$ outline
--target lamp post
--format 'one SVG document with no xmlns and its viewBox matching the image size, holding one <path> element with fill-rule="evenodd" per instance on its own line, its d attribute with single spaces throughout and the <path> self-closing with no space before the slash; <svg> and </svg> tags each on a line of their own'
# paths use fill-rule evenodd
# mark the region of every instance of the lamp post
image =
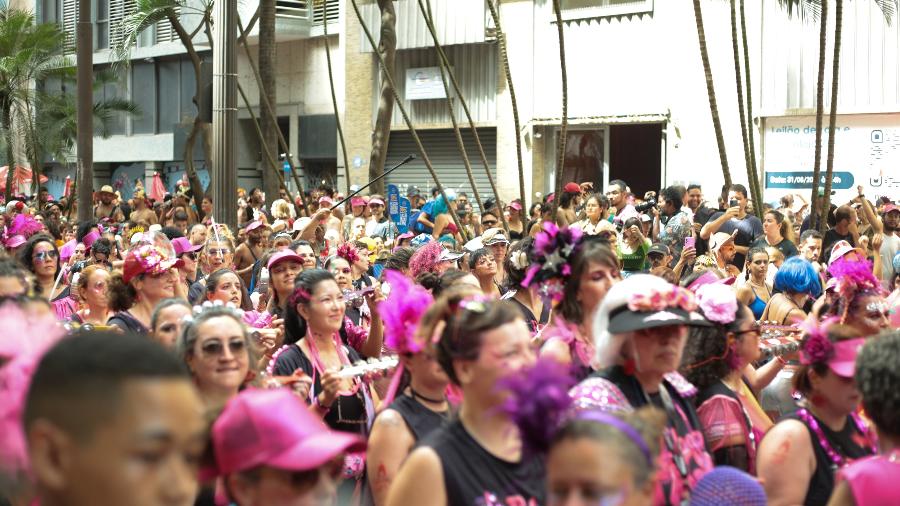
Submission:
<svg viewBox="0 0 900 506">
<path fill-rule="evenodd" d="M 78 207 L 77 218 L 80 223 L 92 219 L 93 199 L 93 173 L 92 169 L 93 157 L 93 67 L 92 63 L 93 43 L 91 8 L 91 0 L 79 0 L 78 5 L 79 16 L 76 29 L 77 81 L 77 99 L 76 108 L 77 130 L 77 160 L 78 176 L 77 187 Z"/>
<path fill-rule="evenodd" d="M 213 72 L 212 158 L 209 168 L 211 179 L 214 217 L 217 222 L 226 224 L 235 231 L 237 227 L 237 172 L 235 155 L 237 100 L 236 77 L 237 67 L 235 47 L 237 34 L 237 0 L 221 0 L 215 2 L 213 12 L 215 36 Z"/>
</svg>

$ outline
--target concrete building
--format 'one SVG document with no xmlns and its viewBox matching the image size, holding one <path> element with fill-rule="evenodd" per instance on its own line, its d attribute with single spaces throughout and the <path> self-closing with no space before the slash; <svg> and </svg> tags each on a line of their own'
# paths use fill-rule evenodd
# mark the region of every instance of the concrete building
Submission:
<svg viewBox="0 0 900 506">
<path fill-rule="evenodd" d="M 692 3 L 688 0 L 562 0 L 569 88 L 565 180 L 593 181 L 598 189 L 611 179 L 625 179 L 637 193 L 675 183 L 702 182 L 709 197 L 716 193 L 723 180 L 710 114 Z M 438 32 L 473 115 L 491 169 L 504 199 L 519 196 L 515 136 L 522 139 L 526 193 L 530 199 L 547 192 L 554 180 L 561 105 L 559 50 L 551 0 L 501 0 L 500 10 L 522 129 L 514 132 L 510 102 L 493 23 L 483 0 L 431 0 Z M 280 126 L 302 166 L 306 185 L 327 181 L 343 189 L 345 169 L 336 137 L 324 53 L 326 41 L 332 49 L 335 83 L 348 152 L 350 183 L 366 183 L 379 90 L 378 63 L 348 0 L 327 1 L 328 37 L 322 35 L 321 16 L 310 12 L 307 0 L 279 0 L 282 16 L 278 37 L 278 110 Z M 769 202 L 786 192 L 810 192 L 819 25 L 807 16 L 789 17 L 777 0 L 745 1 L 754 115 L 751 128 Z M 888 24 L 874 2 L 845 2 L 835 165 L 838 198 L 854 193 L 856 185 L 865 185 L 868 194 L 900 197 L 900 36 L 896 20 Z M 105 91 L 129 95 L 156 116 L 125 120 L 110 139 L 96 139 L 97 180 L 116 181 L 124 170 L 131 178 L 162 170 L 171 186 L 182 171 L 180 118 L 193 113 L 190 95 L 193 82 L 181 48 L 164 25 L 134 50 L 124 89 Z M 445 186 L 471 192 L 444 102 L 433 44 L 415 0 L 395 0 L 398 46 L 394 76 L 400 95 Z M 747 182 L 739 122 L 728 2 L 702 1 L 704 24 L 732 179 Z M 240 187 L 256 186 L 260 180 L 260 145 L 242 107 L 238 151 Z M 396 107 L 386 167 L 418 151 Z M 434 184 L 420 159 L 389 176 L 388 182 L 428 189 Z M 485 173 L 470 133 L 463 133 L 481 198 L 492 196 Z M 241 49 L 238 77 L 258 115 L 257 86 Z M 44 18 L 68 21 L 66 6 L 75 0 L 40 0 Z M 377 35 L 380 15 L 373 0 L 359 0 L 365 24 Z M 109 20 L 97 19 L 97 31 L 112 24 L 113 12 L 127 10 L 127 0 L 96 0 L 108 4 Z M 253 0 L 241 4 L 244 23 L 257 8 Z M 94 61 L 103 66 L 107 52 L 99 46 Z M 466 125 L 459 101 L 454 99 L 455 117 Z M 830 37 L 827 68 L 830 75 L 833 41 Z M 299 23 L 297 9 L 307 11 Z"/>
</svg>

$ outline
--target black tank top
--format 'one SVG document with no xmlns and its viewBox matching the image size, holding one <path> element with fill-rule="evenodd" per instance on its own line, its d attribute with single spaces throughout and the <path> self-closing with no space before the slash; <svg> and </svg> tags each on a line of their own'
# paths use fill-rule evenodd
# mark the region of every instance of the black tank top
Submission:
<svg viewBox="0 0 900 506">
<path fill-rule="evenodd" d="M 835 485 L 835 480 L 833 463 L 813 432 L 796 413 L 785 415 L 784 419 L 792 419 L 798 421 L 806 426 L 811 439 L 816 463 L 816 467 L 808 485 L 807 492 L 804 502 L 804 506 L 823 506 L 827 504 Z M 847 421 L 843 429 L 837 432 L 830 429 L 818 419 L 819 426 L 832 448 L 849 461 L 855 460 L 872 454 L 870 450 L 865 446 L 863 434 L 858 430 L 853 419 L 848 416 Z"/>
<path fill-rule="evenodd" d="M 401 416 L 417 442 L 420 441 L 434 431 L 442 426 L 446 420 L 446 413 L 442 414 L 431 410 L 426 407 L 412 397 L 407 395 L 399 395 L 389 407 Z"/>
<path fill-rule="evenodd" d="M 423 443 L 437 453 L 441 461 L 447 498 L 447 504 L 457 506 L 471 506 L 487 504 L 516 504 L 534 506 L 545 503 L 544 462 L 540 457 L 523 456 L 521 462 L 515 463 L 497 458 L 480 446 L 465 429 L 459 420 L 454 420 L 431 434 Z"/>
</svg>

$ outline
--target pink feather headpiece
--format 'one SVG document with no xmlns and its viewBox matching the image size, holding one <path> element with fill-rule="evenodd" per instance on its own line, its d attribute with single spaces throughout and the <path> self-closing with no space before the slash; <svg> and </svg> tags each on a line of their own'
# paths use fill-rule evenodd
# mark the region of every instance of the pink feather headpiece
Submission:
<svg viewBox="0 0 900 506">
<path fill-rule="evenodd" d="M 441 244 L 437 241 L 430 241 L 418 249 L 412 256 L 409 263 L 410 274 L 413 279 L 417 278 L 421 274 L 425 272 L 430 272 L 438 263 L 442 249 Z"/>
<path fill-rule="evenodd" d="M 840 301 L 839 307 L 843 307 L 841 314 L 841 322 L 846 321 L 848 311 L 854 298 L 863 293 L 883 294 L 883 289 L 880 282 L 873 274 L 873 264 L 866 260 L 850 260 L 846 258 L 839 258 L 830 264 L 827 272 L 832 276 L 827 285 L 839 295 Z"/>
<path fill-rule="evenodd" d="M 525 277 L 521 284 L 525 288 L 537 283 L 542 298 L 557 303 L 562 299 L 564 285 L 571 275 L 571 262 L 580 244 L 582 237 L 582 232 L 579 228 L 559 227 L 553 222 L 545 221 L 542 226 L 543 230 L 537 234 L 530 251 L 531 266 L 527 269 Z"/>
<path fill-rule="evenodd" d="M 837 317 L 828 318 L 820 322 L 813 316 L 811 316 L 801 324 L 801 328 L 806 336 L 801 344 L 800 353 L 800 362 L 805 365 L 827 363 L 834 355 L 834 345 L 828 336 L 828 329 L 839 320 Z"/>
<path fill-rule="evenodd" d="M 43 229 L 43 224 L 39 222 L 29 215 L 23 214 L 18 214 L 13 220 L 11 224 L 7 227 L 4 238 L 4 244 L 9 248 L 14 248 L 21 245 L 29 238 L 39 232 Z"/>
<path fill-rule="evenodd" d="M 432 295 L 424 288 L 414 283 L 408 278 L 399 272 L 392 270 L 385 270 L 385 281 L 391 288 L 389 298 L 379 303 L 378 308 L 384 327 L 385 344 L 388 348 L 401 354 L 416 353 L 420 352 L 424 346 L 424 340 L 417 339 L 416 334 L 420 322 L 425 313 L 434 302 Z"/>
<path fill-rule="evenodd" d="M 28 462 L 24 434 L 22 428 L 22 419 L 25 399 L 32 376 L 43 354 L 64 335 L 64 330 L 52 317 L 40 318 L 29 317 L 19 308 L 11 303 L 0 307 L 0 324 L 6 333 L 0 341 L 0 397 L 4 401 L 0 403 L 0 470 L 13 475 L 28 470 Z"/>
</svg>

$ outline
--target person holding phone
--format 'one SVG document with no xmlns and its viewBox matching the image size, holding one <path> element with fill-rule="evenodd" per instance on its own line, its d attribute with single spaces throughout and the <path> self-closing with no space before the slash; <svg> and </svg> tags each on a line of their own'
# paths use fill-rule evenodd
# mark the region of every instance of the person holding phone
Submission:
<svg viewBox="0 0 900 506">
<path fill-rule="evenodd" d="M 730 263 L 740 269 L 744 266 L 749 247 L 753 240 L 764 232 L 762 223 L 759 218 L 747 212 L 748 200 L 746 186 L 739 184 L 734 184 L 729 188 L 726 198 L 727 209 L 723 212 L 716 212 L 701 229 L 700 238 L 707 241 L 715 232 L 724 232 L 731 235 L 734 231 L 738 231 L 734 241 L 736 253 Z"/>
<path fill-rule="evenodd" d="M 685 242 L 687 238 L 693 238 L 692 219 L 692 214 L 689 208 L 683 205 L 685 193 L 682 186 L 671 186 L 662 190 L 660 197 L 660 213 L 668 217 L 664 226 L 660 229 L 658 237 L 659 242 L 666 245 L 669 249 L 673 258 L 668 266 L 673 267 L 679 262 L 686 246 L 689 246 Z M 689 247 L 694 248 L 692 242 Z M 692 255 L 689 250 L 688 256 Z M 694 250 L 693 255 L 697 256 Z"/>
</svg>

